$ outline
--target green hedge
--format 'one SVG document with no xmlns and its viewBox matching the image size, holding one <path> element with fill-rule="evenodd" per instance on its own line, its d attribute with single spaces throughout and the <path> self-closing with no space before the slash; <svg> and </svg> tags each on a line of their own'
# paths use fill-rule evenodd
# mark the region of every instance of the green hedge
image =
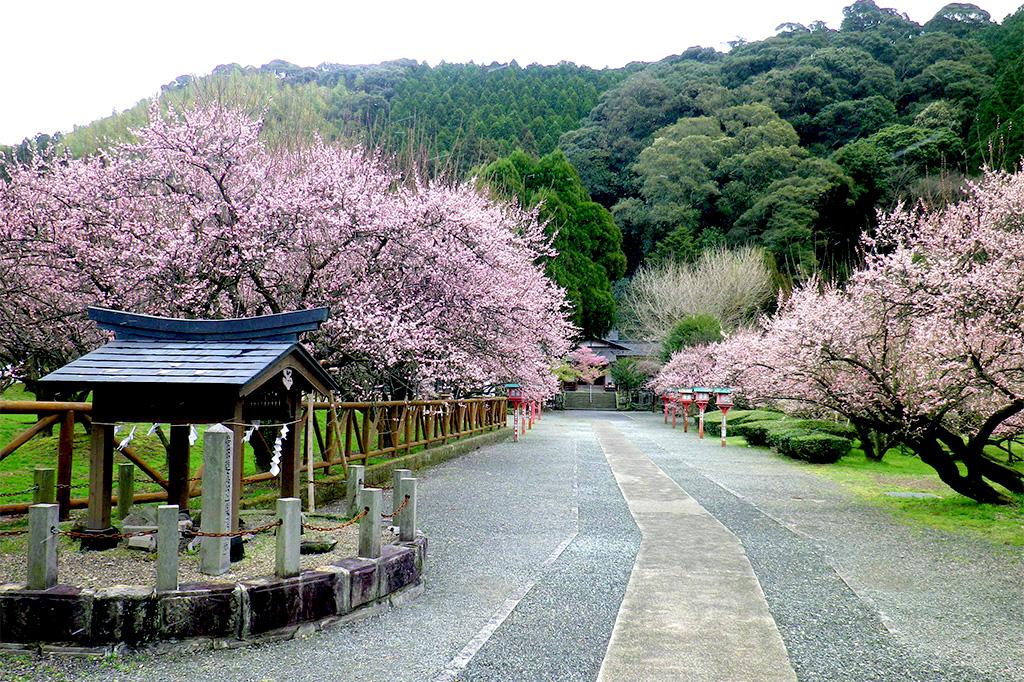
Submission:
<svg viewBox="0 0 1024 682">
<path fill-rule="evenodd" d="M 779 428 L 782 420 L 769 419 L 771 420 L 751 421 L 745 421 L 731 428 L 732 434 L 744 437 L 749 445 L 760 446 L 768 446 L 768 432 Z"/>
<path fill-rule="evenodd" d="M 728 424 L 730 429 L 735 425 L 750 421 L 776 420 L 785 418 L 785 413 L 765 410 L 738 410 L 732 409 L 728 414 Z M 720 426 L 722 416 L 721 411 L 712 406 L 707 409 L 705 416 L 705 425 L 710 427 L 711 425 Z M 696 410 L 691 406 L 691 417 L 696 419 Z"/>
<path fill-rule="evenodd" d="M 850 439 L 829 434 L 797 429 L 785 430 L 778 440 L 778 449 L 781 454 L 813 463 L 835 463 L 850 450 L 852 443 Z"/>
<path fill-rule="evenodd" d="M 785 421 L 787 428 L 793 429 L 802 429 L 810 431 L 819 432 L 851 439 L 855 439 L 857 436 L 856 430 L 851 424 L 826 420 L 804 419 L 788 419 Z"/>
</svg>

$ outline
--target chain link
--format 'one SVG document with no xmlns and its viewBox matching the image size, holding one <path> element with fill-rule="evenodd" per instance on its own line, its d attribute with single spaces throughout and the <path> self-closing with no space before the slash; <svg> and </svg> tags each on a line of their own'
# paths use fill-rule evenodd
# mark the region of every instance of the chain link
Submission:
<svg viewBox="0 0 1024 682">
<path fill-rule="evenodd" d="M 0 531 L 0 537 L 10 537 L 23 535 L 29 532 L 27 529 L 23 529 L 19 530 L 10 530 Z"/>
<path fill-rule="evenodd" d="M 33 486 L 24 490 L 20 491 L 0 493 L 0 497 L 6 498 L 7 497 L 13 497 L 22 495 L 34 492 L 39 489 L 39 485 L 33 485 Z"/>
<path fill-rule="evenodd" d="M 405 495 L 404 499 L 398 508 L 390 514 L 381 514 L 382 518 L 389 519 L 393 518 L 402 512 L 410 501 L 410 495 Z"/>
<path fill-rule="evenodd" d="M 237 531 L 219 532 L 206 532 L 190 529 L 182 531 L 183 535 L 189 537 L 240 537 L 246 535 L 253 535 L 271 530 L 282 525 L 282 521 L 279 519 L 266 525 L 249 529 L 241 529 Z"/>
<path fill-rule="evenodd" d="M 332 532 L 339 531 L 356 523 L 366 516 L 369 512 L 369 508 L 364 506 L 364 510 L 349 520 L 340 525 L 324 527 L 316 526 L 304 523 L 302 524 L 302 528 L 320 532 Z"/>
</svg>

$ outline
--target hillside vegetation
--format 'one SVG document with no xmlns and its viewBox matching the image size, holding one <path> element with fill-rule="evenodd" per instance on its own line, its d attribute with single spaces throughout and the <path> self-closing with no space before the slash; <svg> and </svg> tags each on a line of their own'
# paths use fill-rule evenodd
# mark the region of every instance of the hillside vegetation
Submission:
<svg viewBox="0 0 1024 682">
<path fill-rule="evenodd" d="M 459 178 L 503 159 L 520 173 L 558 149 L 583 183 L 572 201 L 594 213 L 591 200 L 609 209 L 622 236 L 609 235 L 605 217 L 577 221 L 558 214 L 560 224 L 581 226 L 559 246 L 579 253 L 564 259 L 560 281 L 571 287 L 579 283 L 594 290 L 573 293 L 578 324 L 595 334 L 610 325 L 609 297 L 623 251 L 628 275 L 645 262 L 695 261 L 704 249 L 749 244 L 764 247 L 783 286 L 821 271 L 841 279 L 857 264 L 859 235 L 876 224 L 876 211 L 919 200 L 932 207 L 958 197 L 961 183 L 985 165 L 1009 170 L 1017 166 L 1024 148 L 1024 10 L 997 22 L 978 6 L 953 2 L 922 25 L 871 0 L 858 0 L 846 8 L 840 28 L 784 23 L 771 38 L 753 42 L 736 41 L 727 52 L 697 46 L 654 63 L 601 71 L 564 62 L 553 66 L 506 64 L 425 64 L 407 59 L 374 65 L 301 67 L 278 60 L 259 67 L 219 66 L 207 77 L 184 76 L 163 87 L 160 98 L 169 106 L 213 99 L 265 115 L 264 135 L 272 145 L 298 146 L 313 137 L 358 141 L 429 173 Z M 130 136 L 129 130 L 146 122 L 146 101 L 127 111 L 56 136 L 40 135 L 37 147 L 85 155 Z M 528 204 L 561 190 L 542 191 L 530 177 L 519 177 L 515 191 Z M 28 143 L 6 151 L 8 162 L 33 152 Z M 592 251 L 603 244 L 611 251 L 605 257 Z"/>
</svg>

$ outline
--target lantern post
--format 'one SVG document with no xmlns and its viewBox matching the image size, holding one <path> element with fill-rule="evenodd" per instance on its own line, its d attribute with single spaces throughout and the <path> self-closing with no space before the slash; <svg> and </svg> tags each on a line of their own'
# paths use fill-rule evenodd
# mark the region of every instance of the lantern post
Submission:
<svg viewBox="0 0 1024 682">
<path fill-rule="evenodd" d="M 698 407 L 699 412 L 698 429 L 698 435 L 702 440 L 704 436 L 704 420 L 705 410 L 710 400 L 711 389 L 705 388 L 693 388 L 694 400 Z"/>
<path fill-rule="evenodd" d="M 715 389 L 716 398 L 715 396 L 716 405 L 722 413 L 721 430 L 721 446 L 726 448 L 727 426 L 727 413 L 733 405 L 733 401 L 730 388 L 725 388 Z"/>
<path fill-rule="evenodd" d="M 523 390 L 520 384 L 514 383 L 509 383 L 504 386 L 506 387 L 509 403 L 513 406 L 513 442 L 518 442 L 520 433 L 520 410 L 524 400 Z"/>
<path fill-rule="evenodd" d="M 683 406 L 684 424 L 684 433 L 688 431 L 688 412 L 690 404 L 694 401 L 693 389 L 687 388 L 682 390 L 677 399 Z"/>
<path fill-rule="evenodd" d="M 666 389 L 664 393 L 662 394 L 664 423 L 668 424 L 668 415 L 670 410 L 670 406 L 673 402 L 676 389 Z"/>
</svg>

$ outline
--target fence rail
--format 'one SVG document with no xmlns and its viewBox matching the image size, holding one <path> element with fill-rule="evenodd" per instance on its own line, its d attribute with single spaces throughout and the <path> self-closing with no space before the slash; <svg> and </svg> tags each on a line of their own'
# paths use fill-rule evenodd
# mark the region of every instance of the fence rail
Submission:
<svg viewBox="0 0 1024 682">
<path fill-rule="evenodd" d="M 302 453 L 310 442 L 315 456 L 313 468 L 330 475 L 332 467 L 346 467 L 351 463 L 364 463 L 373 458 L 393 458 L 412 453 L 414 449 L 431 447 L 506 426 L 507 401 L 505 397 L 452 400 L 425 400 L 369 402 L 313 402 L 314 416 L 310 430 L 306 402 L 300 413 Z M 0 414 L 29 414 L 38 416 L 37 421 L 0 446 L 0 463 L 41 432 L 58 426 L 56 497 L 61 519 L 66 519 L 69 510 L 88 507 L 88 498 L 72 498 L 72 467 L 75 423 L 81 424 L 88 431 L 91 427 L 91 402 L 0 401 Z M 153 464 L 115 437 L 113 445 L 163 491 L 133 494 L 133 502 L 152 502 L 168 500 L 168 480 Z M 0 504 L 0 515 L 26 514 L 30 503 Z M 243 486 L 274 480 L 275 476 L 266 472 L 242 477 Z M 187 492 L 189 497 L 201 496 L 198 474 Z M 303 458 L 301 472 L 307 472 L 307 460 Z M 162 431 L 158 433 L 166 449 L 167 443 Z M 111 503 L 117 505 L 117 496 L 113 495 Z"/>
</svg>

